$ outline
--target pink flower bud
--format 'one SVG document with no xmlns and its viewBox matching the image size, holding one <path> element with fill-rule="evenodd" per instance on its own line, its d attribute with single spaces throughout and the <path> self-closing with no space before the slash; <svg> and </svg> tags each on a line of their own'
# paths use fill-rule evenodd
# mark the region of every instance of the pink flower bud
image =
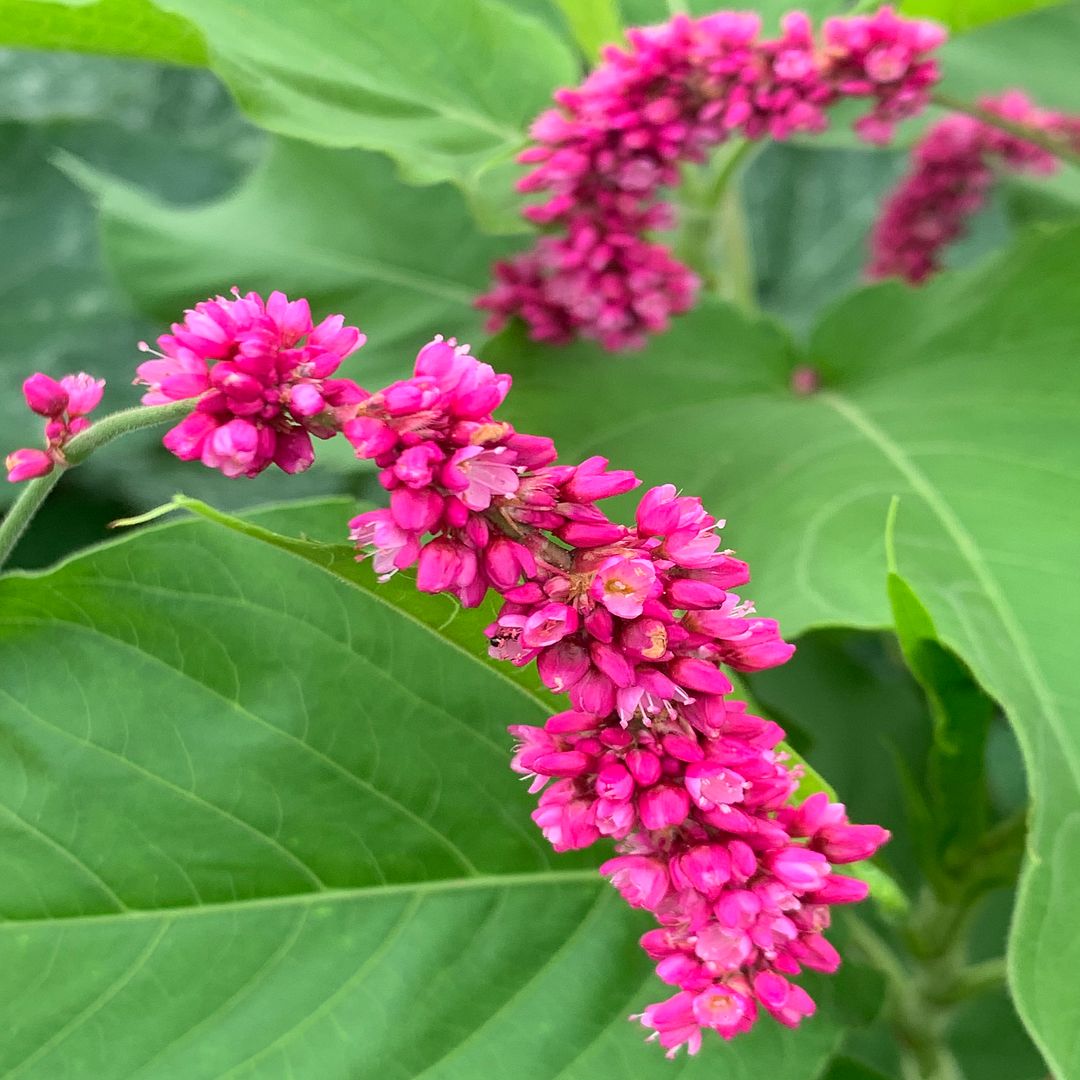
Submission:
<svg viewBox="0 0 1080 1080">
<path fill-rule="evenodd" d="M 501 591 L 515 587 L 523 574 L 527 578 L 536 576 L 536 562 L 531 552 L 523 545 L 504 536 L 496 536 L 484 550 L 484 564 L 486 572 L 493 585 Z"/>
<path fill-rule="evenodd" d="M 684 735 L 668 734 L 662 738 L 662 745 L 665 753 L 676 760 L 689 763 L 701 761 L 704 756 L 704 752 L 696 739 Z"/>
<path fill-rule="evenodd" d="M 446 591 L 459 582 L 459 578 L 463 570 L 463 549 L 456 542 L 443 538 L 438 538 L 429 542 L 421 549 L 418 563 L 416 585 L 420 592 L 436 593 Z"/>
<path fill-rule="evenodd" d="M 691 956 L 682 953 L 679 953 L 662 958 L 656 966 L 656 973 L 659 978 L 668 984 L 683 987 L 691 987 L 700 981 L 711 982 L 712 978 L 706 971 L 700 961 Z"/>
<path fill-rule="evenodd" d="M 578 465 L 570 479 L 563 484 L 563 492 L 568 501 L 588 503 L 627 492 L 641 483 L 630 470 L 619 470 L 605 472 L 609 460 L 594 455 Z"/>
<path fill-rule="evenodd" d="M 695 805 L 706 811 L 714 810 L 720 806 L 742 802 L 748 783 L 742 775 L 713 761 L 700 761 L 689 765 L 685 774 L 685 785 Z"/>
<path fill-rule="evenodd" d="M 203 446 L 201 460 L 209 467 L 218 469 L 231 479 L 259 470 L 259 430 L 253 423 L 241 418 L 236 418 L 212 431 Z"/>
<path fill-rule="evenodd" d="M 717 923 L 710 923 L 698 933 L 694 952 L 703 960 L 708 962 L 723 971 L 735 971 L 743 965 L 754 951 L 754 946 L 749 936 L 743 931 L 725 927 Z"/>
<path fill-rule="evenodd" d="M 94 410 L 101 401 L 105 384 L 105 379 L 95 379 L 84 372 L 74 375 L 64 376 L 60 381 L 61 386 L 67 395 L 67 410 L 69 417 L 84 417 Z"/>
<path fill-rule="evenodd" d="M 538 674 L 547 688 L 558 693 L 566 692 L 583 678 L 590 668 L 589 654 L 586 649 L 574 641 L 562 640 L 555 645 L 544 650 L 537 659 Z"/>
<path fill-rule="evenodd" d="M 564 604 L 552 602 L 544 605 L 527 618 L 522 633 L 522 642 L 530 648 L 543 648 L 554 645 L 578 629 L 578 615 L 576 609 Z M 584 707 L 583 711 L 592 712 L 593 710 Z"/>
<path fill-rule="evenodd" d="M 628 687 L 634 682 L 634 666 L 628 661 L 620 649 L 599 641 L 593 641 L 589 650 L 592 663 L 610 679 L 616 687 Z"/>
<path fill-rule="evenodd" d="M 608 522 L 596 523 L 571 521 L 556 531 L 556 535 L 571 547 L 585 548 L 598 547 L 621 540 L 626 531 L 624 526 Z"/>
<path fill-rule="evenodd" d="M 552 734 L 567 734 L 595 730 L 598 726 L 599 722 L 596 717 L 589 714 L 570 710 L 551 715 L 545 723 L 544 730 Z"/>
<path fill-rule="evenodd" d="M 443 459 L 443 454 L 438 448 L 428 443 L 422 443 L 401 452 L 393 466 L 393 473 L 396 479 L 408 487 L 416 489 L 424 488 L 432 483 L 435 468 Z"/>
<path fill-rule="evenodd" d="M 607 861 L 600 866 L 600 874 L 608 876 L 631 907 L 655 910 L 667 893 L 669 886 L 667 873 L 662 862 L 647 857 L 630 855 L 617 857 Z"/>
<path fill-rule="evenodd" d="M 543 753 L 531 759 L 530 764 L 534 771 L 545 776 L 571 778 L 580 776 L 592 767 L 595 760 L 589 755 L 576 750 Z"/>
<path fill-rule="evenodd" d="M 397 443 L 397 436 L 393 429 L 376 418 L 370 417 L 359 417 L 345 422 L 342 429 L 346 438 L 355 448 L 358 457 L 369 459 L 377 458 L 393 449 Z"/>
<path fill-rule="evenodd" d="M 175 456 L 185 461 L 200 459 L 204 447 L 211 434 L 217 429 L 217 422 L 212 416 L 195 411 L 164 435 L 163 443 Z"/>
<path fill-rule="evenodd" d="M 702 1035 L 693 1010 L 694 994 L 688 991 L 682 991 L 666 1001 L 647 1006 L 639 1018 L 643 1026 L 652 1029 L 661 1045 L 668 1050 L 668 1058 L 673 1056 L 676 1049 L 685 1044 L 689 1055 L 695 1055 L 700 1051 Z"/>
<path fill-rule="evenodd" d="M 575 708 L 600 716 L 608 716 L 615 708 L 615 686 L 609 678 L 597 669 L 590 667 L 586 674 L 570 688 L 570 699 Z"/>
<path fill-rule="evenodd" d="M 824 884 L 805 899 L 813 903 L 831 905 L 861 902 L 869 894 L 869 887 L 867 883 L 858 879 L 832 874 L 828 874 L 825 879 Z"/>
<path fill-rule="evenodd" d="M 624 766 L 616 762 L 611 762 L 601 767 L 596 777 L 595 788 L 597 795 L 602 798 L 617 801 L 626 801 L 632 796 L 635 788 L 633 777 Z"/>
<path fill-rule="evenodd" d="M 638 815 L 644 827 L 654 832 L 679 825 L 686 819 L 690 808 L 690 801 L 686 791 L 683 787 L 665 783 L 661 783 L 642 792 L 637 799 Z"/>
<path fill-rule="evenodd" d="M 753 977 L 753 989 L 758 1000 L 777 1021 L 790 1027 L 797 1027 L 802 1019 L 813 1014 L 816 1006 L 801 987 L 790 983 L 781 976 L 767 971 L 761 971 Z"/>
<path fill-rule="evenodd" d="M 636 513 L 636 519 L 639 535 L 646 537 L 667 534 L 678 526 L 680 514 L 676 499 L 677 491 L 674 485 L 669 484 L 652 488 L 643 495 Z"/>
<path fill-rule="evenodd" d="M 390 509 L 395 521 L 401 528 L 410 532 L 421 533 L 431 531 L 438 521 L 443 509 L 443 498 L 435 491 L 428 489 L 415 490 L 403 487 L 391 492 Z"/>
<path fill-rule="evenodd" d="M 19 449 L 6 456 L 5 465 L 8 473 L 7 478 L 10 482 L 18 482 L 44 476 L 50 473 L 54 467 L 54 463 L 49 454 L 44 451 L 36 449 Z"/>
<path fill-rule="evenodd" d="M 722 695 L 731 692 L 732 684 L 719 668 L 710 662 L 692 657 L 678 657 L 670 663 L 668 670 L 675 682 L 689 690 L 712 694 Z"/>
<path fill-rule="evenodd" d="M 721 605 L 727 598 L 727 592 L 718 586 L 699 580 L 687 578 L 677 578 L 668 582 L 666 593 L 667 598 L 674 607 L 688 610 L 712 608 Z"/>
<path fill-rule="evenodd" d="M 817 833 L 813 842 L 815 847 L 821 851 L 830 862 L 843 864 L 856 862 L 871 857 L 890 837 L 889 831 L 877 825 L 858 825 L 844 824 L 827 826 Z"/>
<path fill-rule="evenodd" d="M 766 866 L 784 885 L 797 892 L 814 892 L 822 887 L 829 875 L 829 865 L 824 855 L 818 852 L 796 846 L 791 846 L 769 854 L 766 858 Z"/>
<path fill-rule="evenodd" d="M 655 754 L 645 749 L 633 749 L 626 754 L 625 759 L 626 766 L 637 784 L 643 787 L 648 787 L 654 784 L 661 776 L 661 759 Z"/>
<path fill-rule="evenodd" d="M 26 379 L 23 384 L 24 397 L 30 409 L 41 416 L 54 417 L 63 413 L 68 406 L 68 393 L 60 383 L 48 376 L 39 372 Z"/>
<path fill-rule="evenodd" d="M 719 844 L 703 844 L 692 847 L 682 854 L 674 857 L 671 862 L 671 877 L 676 889 L 693 888 L 710 900 L 715 900 L 720 896 L 731 877 L 731 860 L 725 847 Z"/>
<path fill-rule="evenodd" d="M 277 432 L 273 461 L 287 474 L 296 474 L 304 471 L 314 463 L 314 451 L 309 433 L 301 428 L 293 428 L 289 430 Z"/>
</svg>

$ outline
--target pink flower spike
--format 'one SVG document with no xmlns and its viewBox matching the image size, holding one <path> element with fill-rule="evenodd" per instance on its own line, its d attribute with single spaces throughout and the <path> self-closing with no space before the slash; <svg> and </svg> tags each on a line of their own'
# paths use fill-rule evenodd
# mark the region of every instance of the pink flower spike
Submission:
<svg viewBox="0 0 1080 1080">
<path fill-rule="evenodd" d="M 53 471 L 54 462 L 50 455 L 44 451 L 35 449 L 19 449 L 8 455 L 5 461 L 8 481 L 15 483 L 44 476 Z"/>
<path fill-rule="evenodd" d="M 349 379 L 328 379 L 362 336 L 353 328 L 343 327 L 343 316 L 334 316 L 314 328 L 307 300 L 290 301 L 282 292 L 274 292 L 265 300 L 255 292 L 242 294 L 234 287 L 231 299 L 221 295 L 199 303 L 157 340 L 158 354 L 138 366 L 136 382 L 149 387 L 141 401 L 149 406 L 198 397 L 197 414 L 210 418 L 210 423 L 178 425 L 162 441 L 183 460 L 197 459 L 231 477 L 256 475 L 274 463 L 289 474 L 305 470 L 313 461 L 311 436 L 327 439 L 352 421 L 357 407 L 367 395 Z M 70 415 L 85 415 L 100 399 L 100 385 L 86 375 L 72 377 Z M 353 440 L 363 443 L 365 432 Z M 156 351 L 141 343 L 144 352 Z"/>
<path fill-rule="evenodd" d="M 44 374 L 39 372 L 26 379 L 23 384 L 23 393 L 28 406 L 33 412 L 45 417 L 57 417 L 68 408 L 69 397 L 66 388 L 59 382 Z"/>
</svg>

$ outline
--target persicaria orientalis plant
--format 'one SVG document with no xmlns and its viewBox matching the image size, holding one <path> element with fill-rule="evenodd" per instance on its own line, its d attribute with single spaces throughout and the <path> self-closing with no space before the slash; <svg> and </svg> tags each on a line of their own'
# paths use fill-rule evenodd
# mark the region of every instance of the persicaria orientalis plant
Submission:
<svg viewBox="0 0 1080 1080">
<path fill-rule="evenodd" d="M 681 1046 L 696 1054 L 708 1029 L 727 1040 L 752 1029 L 762 1011 L 791 1028 L 813 1013 L 815 1004 L 797 978 L 805 970 L 834 972 L 841 958 L 827 937 L 833 905 L 862 901 L 869 887 L 837 868 L 869 859 L 890 836 L 880 825 L 850 823 L 843 805 L 822 792 L 799 797 L 802 770 L 783 745 L 784 731 L 740 702 L 728 672 L 751 673 L 785 664 L 795 649 L 739 592 L 751 581 L 748 565 L 722 546 L 719 521 L 694 497 L 667 483 L 642 492 L 631 522 L 612 520 L 600 504 L 639 488 L 639 478 L 599 457 L 562 462 L 550 437 L 519 432 L 496 415 L 512 383 L 451 338 L 437 337 L 418 351 L 412 376 L 373 392 L 337 372 L 366 339 L 339 314 L 314 322 L 307 300 L 237 291 L 196 304 L 136 370 L 145 408 L 90 423 L 105 383 L 86 374 L 29 377 L 23 387 L 28 407 L 44 419 L 44 447 L 15 449 L 6 460 L 9 481 L 35 481 L 4 522 L 0 558 L 7 555 L 60 472 L 124 431 L 175 420 L 163 443 L 180 461 L 197 461 L 230 477 L 254 477 L 272 466 L 293 475 L 314 463 L 314 440 L 347 439 L 358 458 L 373 462 L 388 505 L 356 515 L 348 524 L 350 538 L 381 579 L 408 571 L 422 593 L 448 593 L 470 609 L 497 593 L 502 605 L 486 632 L 489 655 L 520 667 L 534 663 L 542 685 L 568 701 L 541 726 L 512 723 L 512 767 L 539 797 L 532 819 L 558 853 L 608 843 L 613 853 L 599 868 L 628 903 L 656 921 L 640 940 L 668 994 L 635 1015 L 672 1057 Z M 537 340 L 562 343 L 584 336 L 613 351 L 636 347 L 694 304 L 699 281 L 654 235 L 674 219 L 663 192 L 678 184 L 680 165 L 701 162 L 720 143 L 820 133 L 832 105 L 849 98 L 866 104 L 855 132 L 870 143 L 888 143 L 897 124 L 931 105 L 942 29 L 884 9 L 873 15 L 829 19 L 816 31 L 802 13 L 786 15 L 778 38 L 763 37 L 757 16 L 729 11 L 629 32 L 627 48 L 608 47 L 599 67 L 534 122 L 521 192 L 544 194 L 523 213 L 544 230 L 531 250 L 495 266 L 495 285 L 476 304 L 490 312 L 492 330 L 520 317 Z M 1013 90 L 934 123 L 912 151 L 912 170 L 886 202 L 873 233 L 868 275 L 920 283 L 940 268 L 941 254 L 984 200 L 996 167 L 1047 174 L 1080 146 L 1080 120 L 1040 108 Z M 812 371 L 793 388 L 808 395 L 818 389 Z"/>
</svg>

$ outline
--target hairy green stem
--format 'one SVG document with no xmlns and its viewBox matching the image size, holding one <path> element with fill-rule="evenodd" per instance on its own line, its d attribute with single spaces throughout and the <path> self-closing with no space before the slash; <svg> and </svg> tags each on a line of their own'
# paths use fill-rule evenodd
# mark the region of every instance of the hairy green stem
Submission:
<svg viewBox="0 0 1080 1080">
<path fill-rule="evenodd" d="M 0 522 L 0 568 L 4 565 L 36 514 L 67 468 L 80 464 L 99 448 L 126 433 L 179 420 L 189 413 L 195 404 L 194 398 L 162 405 L 136 407 L 106 416 L 70 441 L 64 449 L 66 464 L 56 468 L 49 475 L 35 479 L 24 486 L 11 508 Z"/>
<path fill-rule="evenodd" d="M 930 97 L 933 103 L 953 111 L 965 114 L 1043 149 L 1073 166 L 1080 167 L 1080 152 L 1063 139 L 1025 124 L 1007 119 L 977 104 L 964 101 L 945 94 L 936 92 Z"/>
<path fill-rule="evenodd" d="M 887 988 L 886 1015 L 901 1052 L 901 1063 L 904 1080 L 963 1080 L 963 1075 L 945 1039 L 949 1015 L 948 1010 L 942 1003 L 929 1001 L 924 993 L 925 980 L 921 971 L 912 971 L 883 939 L 860 918 L 852 916 L 847 921 L 854 942 L 871 964 L 884 974 Z"/>
</svg>

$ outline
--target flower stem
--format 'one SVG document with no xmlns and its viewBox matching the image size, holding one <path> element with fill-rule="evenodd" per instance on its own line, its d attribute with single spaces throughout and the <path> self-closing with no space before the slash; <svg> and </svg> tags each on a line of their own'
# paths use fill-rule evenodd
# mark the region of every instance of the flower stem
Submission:
<svg viewBox="0 0 1080 1080">
<path fill-rule="evenodd" d="M 66 464 L 55 469 L 49 475 L 37 478 L 25 485 L 10 509 L 0 522 L 0 568 L 6 562 L 38 511 L 67 468 L 80 464 L 101 446 L 126 433 L 182 419 L 195 406 L 195 398 L 161 405 L 136 407 L 106 416 L 70 441 L 64 449 Z"/>
<path fill-rule="evenodd" d="M 1080 152 L 1063 139 L 1054 135 L 1022 123 L 1007 119 L 975 103 L 969 103 L 946 94 L 935 92 L 931 98 L 933 103 L 953 111 L 965 114 L 1047 151 L 1062 160 L 1076 167 L 1080 167 Z"/>
<path fill-rule="evenodd" d="M 761 147 L 761 143 L 748 140 L 736 140 L 726 145 L 718 156 L 719 167 L 709 182 L 698 187 L 693 203 L 684 217 L 680 256 L 701 278 L 706 289 L 750 313 L 756 312 L 756 285 L 751 244 L 742 195 L 737 181 L 740 170 Z M 685 189 L 695 192 L 692 184 Z"/>
</svg>

